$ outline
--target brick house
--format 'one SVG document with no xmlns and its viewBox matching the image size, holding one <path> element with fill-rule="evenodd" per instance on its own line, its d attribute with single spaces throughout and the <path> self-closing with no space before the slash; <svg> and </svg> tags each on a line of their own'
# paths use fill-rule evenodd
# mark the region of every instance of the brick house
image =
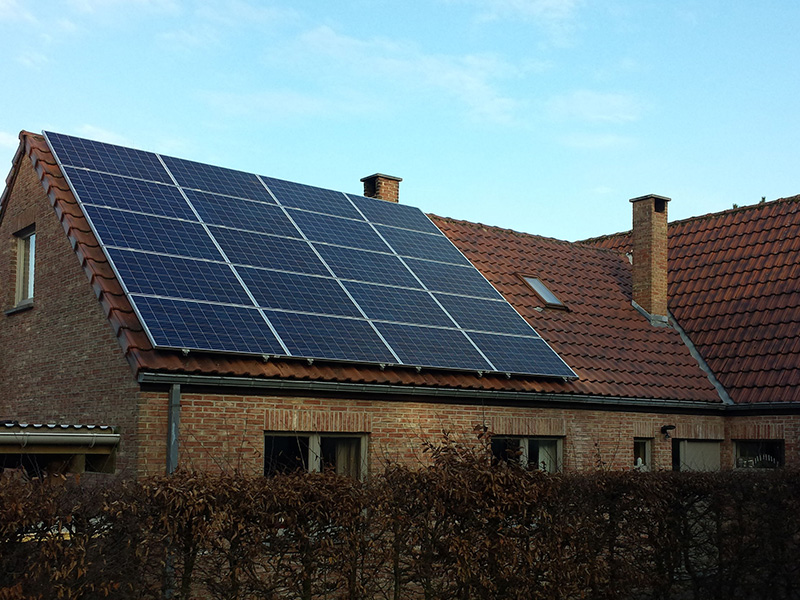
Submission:
<svg viewBox="0 0 800 600">
<path fill-rule="evenodd" d="M 432 221 L 573 370 L 578 379 L 486 372 L 164 349 L 153 344 L 44 136 L 23 132 L 0 206 L 0 368 L 0 458 L 7 467 L 21 463 L 139 475 L 170 472 L 179 466 L 211 470 L 235 468 L 254 475 L 297 464 L 314 470 L 326 465 L 360 477 L 386 460 L 423 461 L 421 441 L 439 439 L 443 430 L 470 440 L 476 428 L 490 430 L 498 458 L 510 450 L 544 469 L 717 468 L 800 464 L 800 360 L 800 306 L 799 283 L 800 198 L 785 199 L 666 225 L 668 198 L 649 196 L 633 199 L 633 231 L 576 244 L 432 215 Z M 399 178 L 377 175 L 364 179 L 365 196 L 397 202 Z"/>
</svg>

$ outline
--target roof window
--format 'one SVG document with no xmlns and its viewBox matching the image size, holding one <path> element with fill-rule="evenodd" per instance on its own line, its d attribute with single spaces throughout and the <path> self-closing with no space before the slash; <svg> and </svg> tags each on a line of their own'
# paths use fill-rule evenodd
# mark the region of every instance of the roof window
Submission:
<svg viewBox="0 0 800 600">
<path fill-rule="evenodd" d="M 529 276 L 522 276 L 522 278 L 541 299 L 543 300 L 547 307 L 566 309 L 566 305 L 538 278 Z"/>
</svg>

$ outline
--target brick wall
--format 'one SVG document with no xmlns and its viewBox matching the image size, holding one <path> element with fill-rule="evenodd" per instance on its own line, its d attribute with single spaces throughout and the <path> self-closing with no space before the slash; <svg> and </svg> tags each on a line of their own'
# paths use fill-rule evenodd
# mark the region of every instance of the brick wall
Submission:
<svg viewBox="0 0 800 600">
<path fill-rule="evenodd" d="M 632 274 L 633 300 L 650 314 L 663 316 L 667 316 L 667 204 L 669 199 L 656 196 L 647 196 L 631 200 L 633 204 L 633 257 Z"/>
<path fill-rule="evenodd" d="M 370 469 L 379 469 L 385 458 L 411 464 L 424 464 L 427 458 L 422 452 L 422 441 L 440 440 L 443 431 L 451 432 L 457 440 L 473 442 L 475 425 L 485 426 L 498 435 L 564 437 L 564 464 L 566 469 L 589 469 L 593 468 L 628 469 L 633 465 L 633 438 L 652 439 L 652 460 L 655 469 L 670 469 L 672 465 L 672 439 L 722 440 L 722 467 L 733 467 L 731 433 L 742 436 L 730 417 L 591 410 L 465 405 L 387 400 L 362 400 L 310 397 L 246 396 L 227 394 L 200 394 L 184 392 L 181 400 L 180 462 L 183 467 L 216 470 L 237 469 L 245 473 L 260 474 L 263 470 L 263 431 L 369 433 Z M 140 453 L 142 473 L 163 473 L 165 460 L 167 394 L 152 392 L 144 395 L 140 432 L 149 443 Z M 781 431 L 787 434 L 786 450 L 787 464 L 800 465 L 796 440 L 800 427 L 800 416 L 754 418 L 751 425 L 736 425 L 747 429 L 749 435 L 761 440 L 762 426 L 772 422 L 772 435 Z M 676 425 L 667 441 L 660 430 L 663 425 Z"/>
<path fill-rule="evenodd" d="M 23 158 L 0 227 L 0 419 L 13 419 L 26 422 L 102 424 L 120 427 L 123 439 L 117 465 L 124 472 L 134 459 L 130 442 L 135 429 L 137 384 L 109 323 L 29 161 Z M 34 303 L 31 309 L 9 314 L 3 312 L 14 307 L 16 260 L 15 231 L 33 224 L 36 228 L 36 246 Z"/>
</svg>

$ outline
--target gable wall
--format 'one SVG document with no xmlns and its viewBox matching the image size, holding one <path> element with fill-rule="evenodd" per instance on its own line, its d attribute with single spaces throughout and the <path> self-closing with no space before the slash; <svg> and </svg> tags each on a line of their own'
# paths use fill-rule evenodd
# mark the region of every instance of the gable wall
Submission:
<svg viewBox="0 0 800 600">
<path fill-rule="evenodd" d="M 412 465 L 426 464 L 427 456 L 422 453 L 424 441 L 440 442 L 444 430 L 460 441 L 474 443 L 474 426 L 484 424 L 497 435 L 564 437 L 564 468 L 583 470 L 598 467 L 620 470 L 630 469 L 633 463 L 633 437 L 652 438 L 653 463 L 657 469 L 670 469 L 672 462 L 671 440 L 665 440 L 660 431 L 661 425 L 672 424 L 678 426 L 672 437 L 722 440 L 725 436 L 724 417 L 593 410 L 467 405 L 374 399 L 364 400 L 333 398 L 191 393 L 185 390 L 181 397 L 181 416 L 179 462 L 185 468 L 212 471 L 237 469 L 252 476 L 263 473 L 264 431 L 293 431 L 369 433 L 370 470 L 380 470 L 384 458 Z M 151 392 L 143 395 L 139 431 L 141 443 L 139 475 L 164 473 L 167 429 L 167 393 Z M 722 464 L 724 468 L 732 466 L 731 443 L 727 441 L 722 444 Z"/>
<path fill-rule="evenodd" d="M 16 241 L 12 234 L 33 223 L 36 227 L 36 252 L 33 308 L 11 314 L 0 313 L 0 418 L 29 422 L 112 425 L 120 428 L 123 438 L 117 461 L 118 468 L 124 470 L 131 459 L 132 445 L 126 443 L 135 427 L 138 385 L 84 272 L 29 160 L 23 157 L 0 227 L 0 312 L 14 307 L 16 259 Z"/>
</svg>

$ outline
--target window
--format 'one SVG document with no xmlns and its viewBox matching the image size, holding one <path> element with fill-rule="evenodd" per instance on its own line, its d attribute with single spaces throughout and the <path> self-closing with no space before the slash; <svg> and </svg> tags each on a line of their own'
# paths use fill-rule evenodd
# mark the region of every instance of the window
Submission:
<svg viewBox="0 0 800 600">
<path fill-rule="evenodd" d="M 562 438 L 554 438 L 538 437 L 530 438 L 492 437 L 492 453 L 497 460 L 518 462 L 523 466 L 535 467 L 541 470 L 552 473 L 560 471 L 562 464 Z"/>
<path fill-rule="evenodd" d="M 522 276 L 522 278 L 541 299 L 545 303 L 547 307 L 566 309 L 566 307 L 562 301 L 538 278 L 527 276 Z"/>
<path fill-rule="evenodd" d="M 33 298 L 34 288 L 35 252 L 35 241 L 36 237 L 34 228 L 30 227 L 16 234 L 17 242 L 17 270 L 15 304 L 18 305 L 31 302 Z"/>
<path fill-rule="evenodd" d="M 673 470 L 680 471 L 718 471 L 720 468 L 720 442 L 711 440 L 687 440 L 673 439 L 672 450 L 672 456 Z"/>
<path fill-rule="evenodd" d="M 366 436 L 349 434 L 275 433 L 265 433 L 265 460 L 264 471 L 267 476 L 282 473 L 288 473 L 300 470 L 314 472 L 329 470 L 358 479 L 363 478 L 366 472 L 366 455 L 367 449 Z"/>
<path fill-rule="evenodd" d="M 736 468 L 777 468 L 784 465 L 784 444 L 783 440 L 743 440 L 739 441 L 734 441 L 735 449 Z"/>
<path fill-rule="evenodd" d="M 633 469 L 640 471 L 651 471 L 651 456 L 652 440 L 647 438 L 634 438 L 634 454 Z"/>
</svg>

